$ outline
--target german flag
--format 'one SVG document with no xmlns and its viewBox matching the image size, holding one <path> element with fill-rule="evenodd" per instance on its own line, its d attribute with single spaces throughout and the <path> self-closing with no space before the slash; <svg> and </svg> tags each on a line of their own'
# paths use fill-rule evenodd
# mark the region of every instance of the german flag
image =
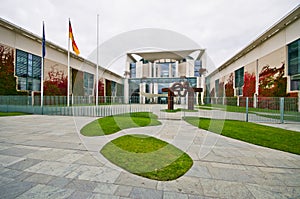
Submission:
<svg viewBox="0 0 300 199">
<path fill-rule="evenodd" d="M 77 55 L 81 54 L 80 53 L 80 52 L 75 41 L 74 36 L 72 30 L 71 22 L 69 19 L 69 38 L 71 39 L 72 43 L 72 48 L 73 50 L 76 54 Z"/>
</svg>

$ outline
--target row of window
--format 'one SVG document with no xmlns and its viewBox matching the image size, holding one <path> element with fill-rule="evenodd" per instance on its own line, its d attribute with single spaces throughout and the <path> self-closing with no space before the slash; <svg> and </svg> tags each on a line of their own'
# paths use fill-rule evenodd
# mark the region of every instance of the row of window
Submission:
<svg viewBox="0 0 300 199">
<path fill-rule="evenodd" d="M 170 77 L 176 77 L 176 63 L 174 62 L 162 62 L 164 63 L 157 62 L 156 65 L 156 69 L 154 72 L 154 68 L 152 66 L 152 75 L 155 71 L 155 78 L 156 77 L 165 77 L 163 78 Z M 201 76 L 200 72 L 199 72 L 202 67 L 202 63 L 201 60 L 197 60 L 195 61 L 194 70 L 194 75 L 195 77 L 199 77 Z M 136 63 L 132 62 L 131 64 L 130 62 L 130 78 L 136 78 Z M 170 75 L 169 67 L 171 63 L 171 73 Z M 158 70 L 159 69 L 161 70 Z"/>
<path fill-rule="evenodd" d="M 41 89 L 41 57 L 26 52 L 18 49 L 16 51 L 16 60 L 15 73 L 18 78 L 18 90 L 36 91 L 40 91 Z M 84 92 L 85 96 L 93 95 L 94 83 L 94 75 L 86 72 L 84 72 L 83 81 L 84 85 Z"/>
<path fill-rule="evenodd" d="M 288 45 L 288 75 L 291 76 L 290 83 L 290 89 L 291 91 L 295 91 L 300 90 L 300 39 L 297 40 Z M 235 83 L 236 95 L 242 95 L 244 82 L 244 67 L 239 68 L 241 69 L 235 70 Z M 216 95 L 218 95 L 219 85 L 219 80 L 215 80 L 215 85 Z"/>
</svg>

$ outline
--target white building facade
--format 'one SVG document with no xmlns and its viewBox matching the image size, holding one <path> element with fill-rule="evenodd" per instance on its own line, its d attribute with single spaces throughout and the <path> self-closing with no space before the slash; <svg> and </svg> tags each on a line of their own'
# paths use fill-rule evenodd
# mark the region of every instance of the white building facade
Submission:
<svg viewBox="0 0 300 199">
<path fill-rule="evenodd" d="M 125 103 L 138 103 L 145 104 L 149 103 L 162 104 L 167 103 L 167 92 L 162 91 L 163 88 L 169 88 L 176 82 L 181 82 L 188 81 L 190 86 L 196 88 L 203 88 L 204 84 L 204 79 L 202 74 L 204 70 L 206 61 L 206 53 L 204 49 L 193 49 L 191 50 L 165 51 L 155 52 L 139 52 L 127 53 L 127 57 L 124 84 L 124 91 Z M 187 97 L 175 97 L 175 103 L 180 104 L 187 104 Z M 198 103 L 198 97 L 196 97 L 196 103 Z M 198 96 L 198 92 L 194 94 Z"/>
</svg>

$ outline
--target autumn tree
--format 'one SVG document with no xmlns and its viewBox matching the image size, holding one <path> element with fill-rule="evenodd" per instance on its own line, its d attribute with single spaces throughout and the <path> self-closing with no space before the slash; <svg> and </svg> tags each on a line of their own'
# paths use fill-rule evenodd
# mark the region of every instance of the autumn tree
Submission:
<svg viewBox="0 0 300 199">
<path fill-rule="evenodd" d="M 277 67 L 272 68 L 268 65 L 264 67 L 259 75 L 259 96 L 266 97 L 284 97 L 288 94 L 286 94 L 287 82 L 287 78 L 282 76 L 284 76 L 284 69 L 285 67 L 284 62 L 280 68 L 275 68 Z"/>
<path fill-rule="evenodd" d="M 225 96 L 228 97 L 233 97 L 234 95 L 233 80 L 233 74 L 232 72 L 227 80 L 227 83 L 225 85 Z"/>
<path fill-rule="evenodd" d="M 256 82 L 255 74 L 253 73 L 251 74 L 247 72 L 245 72 L 244 77 L 243 95 L 245 97 L 253 97 L 255 92 L 255 88 Z"/>
</svg>

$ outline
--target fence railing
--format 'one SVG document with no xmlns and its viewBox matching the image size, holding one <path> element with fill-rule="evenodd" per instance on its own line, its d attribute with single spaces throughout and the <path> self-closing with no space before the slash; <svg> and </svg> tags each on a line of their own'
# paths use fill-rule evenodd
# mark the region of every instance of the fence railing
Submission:
<svg viewBox="0 0 300 199">
<path fill-rule="evenodd" d="M 299 98 L 293 97 L 259 97 L 255 98 L 241 97 L 231 97 L 233 98 L 225 97 L 218 97 L 214 98 L 208 98 L 204 100 L 209 103 L 213 106 L 218 107 L 229 112 L 234 112 L 245 113 L 245 121 L 266 122 L 281 122 L 279 123 L 288 122 L 294 122 L 292 121 L 300 122 L 300 114 L 299 110 L 300 106 L 299 107 L 300 102 Z"/>
<path fill-rule="evenodd" d="M 132 97 L 129 104 L 124 104 L 124 97 L 99 97 L 99 102 L 98 106 L 95 106 L 95 98 L 92 96 L 73 96 L 70 100 L 70 106 L 68 107 L 66 102 L 67 98 L 64 96 L 44 96 L 44 103 L 42 107 L 40 103 L 40 96 L 31 97 L 29 96 L 0 96 L 0 112 L 23 112 L 37 114 L 76 116 L 99 116 L 99 117 L 130 112 L 151 111 L 152 105 L 148 104 L 141 105 L 138 97 Z M 233 98 L 214 98 L 204 99 L 205 105 L 200 106 L 199 115 L 208 116 L 212 115 L 210 110 L 214 110 L 216 114 L 221 113 L 226 112 L 226 119 L 231 119 L 255 122 L 279 123 L 288 122 L 300 122 L 299 102 L 299 98 L 262 98 L 260 97 L 256 99 L 252 98 L 235 97 Z M 168 106 L 160 105 L 166 108 Z"/>
</svg>

